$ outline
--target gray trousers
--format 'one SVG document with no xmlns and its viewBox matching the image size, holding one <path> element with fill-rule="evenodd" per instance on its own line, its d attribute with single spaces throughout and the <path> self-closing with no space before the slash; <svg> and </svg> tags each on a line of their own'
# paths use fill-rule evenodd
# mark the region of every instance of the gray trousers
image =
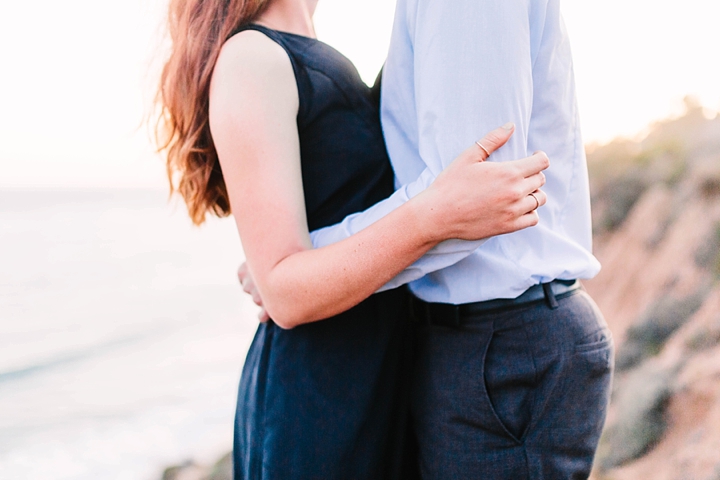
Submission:
<svg viewBox="0 0 720 480">
<path fill-rule="evenodd" d="M 460 327 L 419 326 L 417 361 L 414 374 L 412 409 L 419 450 L 422 479 L 536 480 L 587 479 L 606 415 L 610 391 L 613 360 L 613 345 L 611 335 L 603 318 L 594 302 L 584 290 L 578 290 L 559 300 L 557 308 L 551 309 L 543 300 L 501 311 L 492 311 L 464 319 Z"/>
</svg>

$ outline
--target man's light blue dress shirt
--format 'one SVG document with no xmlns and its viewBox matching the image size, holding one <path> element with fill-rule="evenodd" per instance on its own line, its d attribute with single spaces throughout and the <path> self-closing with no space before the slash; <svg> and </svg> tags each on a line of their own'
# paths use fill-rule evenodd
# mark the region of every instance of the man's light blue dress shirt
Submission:
<svg viewBox="0 0 720 480">
<path fill-rule="evenodd" d="M 546 151 L 552 164 L 546 172 L 548 203 L 539 209 L 540 223 L 535 227 L 477 242 L 454 240 L 443 242 L 395 278 L 384 289 L 407 283 L 414 294 L 425 301 L 459 304 L 499 298 L 514 298 L 534 284 L 559 279 L 591 278 L 601 267 L 591 253 L 591 223 L 587 170 L 578 117 L 570 47 L 557 0 L 398 0 L 391 44 L 383 75 L 381 112 L 383 128 L 398 188 L 390 198 L 333 226 L 311 233 L 316 248 L 336 242 L 365 228 L 424 189 L 458 154 L 486 133 L 511 120 L 517 129 L 508 144 L 493 154 L 489 160 L 498 162 L 525 157 L 537 150 Z"/>
</svg>

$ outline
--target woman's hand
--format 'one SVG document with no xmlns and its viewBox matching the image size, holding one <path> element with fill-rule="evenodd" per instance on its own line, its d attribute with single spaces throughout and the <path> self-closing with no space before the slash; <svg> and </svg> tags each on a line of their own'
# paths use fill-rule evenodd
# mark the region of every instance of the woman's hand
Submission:
<svg viewBox="0 0 720 480">
<path fill-rule="evenodd" d="M 269 315 L 264 307 L 260 293 L 249 269 L 246 262 L 243 262 L 240 266 L 237 272 L 238 279 L 246 293 L 250 294 L 254 303 L 261 308 L 260 312 L 258 314 L 258 320 L 262 323 L 269 321 Z"/>
<path fill-rule="evenodd" d="M 549 159 L 545 153 L 537 152 L 530 157 L 501 163 L 485 162 L 489 155 L 506 143 L 514 131 L 514 126 L 509 124 L 491 132 L 476 144 L 463 152 L 440 174 L 428 189 L 416 197 L 422 206 L 427 222 L 426 227 L 433 240 L 444 240 L 450 238 L 477 240 L 515 231 L 536 225 L 539 219 L 536 209 L 546 203 L 548 197 L 539 189 L 545 184 L 545 177 L 542 171 L 549 167 Z"/>
</svg>

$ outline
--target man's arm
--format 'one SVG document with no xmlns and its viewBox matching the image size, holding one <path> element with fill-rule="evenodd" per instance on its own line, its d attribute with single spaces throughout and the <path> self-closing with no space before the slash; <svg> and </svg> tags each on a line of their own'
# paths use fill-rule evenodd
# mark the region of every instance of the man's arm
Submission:
<svg viewBox="0 0 720 480">
<path fill-rule="evenodd" d="M 534 89 L 532 114 L 529 126 L 528 149 L 542 147 L 553 159 L 553 168 L 548 174 L 548 194 L 552 196 L 554 205 L 562 205 L 564 221 L 562 227 L 566 235 L 580 245 L 588 252 L 592 252 L 592 232 L 588 175 L 576 97 L 572 55 L 568 35 L 561 15 L 560 0 L 544 0 L 545 8 L 534 13 L 533 24 L 537 26 L 533 35 L 533 81 Z M 592 277 L 600 267 L 597 261 L 592 257 L 589 262 L 595 265 L 585 274 Z M 557 206 L 542 212 L 547 215 Z"/>
</svg>

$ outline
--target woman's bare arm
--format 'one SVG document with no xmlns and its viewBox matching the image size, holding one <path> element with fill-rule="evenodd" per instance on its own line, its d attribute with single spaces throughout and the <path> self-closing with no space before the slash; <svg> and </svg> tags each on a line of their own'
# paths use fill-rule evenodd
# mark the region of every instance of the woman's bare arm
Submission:
<svg viewBox="0 0 720 480">
<path fill-rule="evenodd" d="M 541 154 L 514 162 L 482 163 L 484 153 L 476 146 L 467 150 L 424 192 L 364 230 L 338 243 L 314 250 L 310 241 L 305 211 L 296 120 L 299 101 L 292 65 L 282 48 L 259 32 L 245 31 L 228 41 L 218 61 L 211 86 L 210 105 L 211 128 L 247 261 L 265 308 L 278 326 L 287 328 L 333 316 L 361 302 L 439 242 L 449 238 L 479 239 L 536 225 L 535 200 L 527 194 L 536 190 L 545 182 L 541 170 L 547 167 L 547 157 Z M 511 134 L 498 130 L 484 140 L 493 150 L 503 144 Z M 536 194 L 544 204 L 544 194 Z"/>
</svg>

